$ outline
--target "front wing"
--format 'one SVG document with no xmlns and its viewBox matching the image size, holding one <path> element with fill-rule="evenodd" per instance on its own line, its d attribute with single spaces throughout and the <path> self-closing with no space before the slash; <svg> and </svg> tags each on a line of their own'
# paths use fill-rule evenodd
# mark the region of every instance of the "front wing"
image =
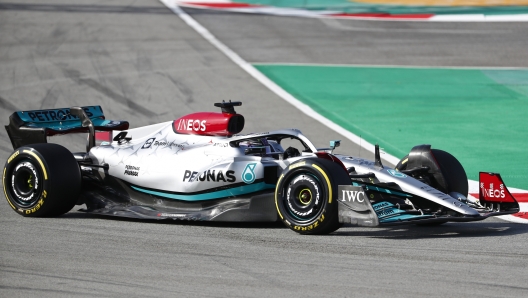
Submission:
<svg viewBox="0 0 528 298">
<path fill-rule="evenodd" d="M 500 205 L 482 206 L 474 209 L 479 213 L 472 215 L 462 214 L 452 210 L 446 210 L 446 207 L 438 206 L 438 209 L 429 209 L 415 208 L 412 202 L 419 203 L 420 200 L 426 200 L 426 199 L 401 191 L 367 184 L 358 186 L 346 185 L 339 185 L 338 206 L 339 222 L 360 226 L 385 226 L 405 224 L 428 224 L 450 222 L 460 222 L 477 221 L 485 219 L 489 217 L 516 213 L 520 210 L 517 202 L 512 203 L 505 205 L 501 209 Z M 395 203 L 389 197 L 407 201 L 411 203 L 405 204 Z M 466 204 L 460 200 L 458 204 Z"/>
</svg>

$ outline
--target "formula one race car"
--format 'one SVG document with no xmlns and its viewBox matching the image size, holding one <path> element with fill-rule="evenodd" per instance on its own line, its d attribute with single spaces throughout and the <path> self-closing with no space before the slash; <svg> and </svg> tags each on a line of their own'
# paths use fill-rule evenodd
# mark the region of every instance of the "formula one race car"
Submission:
<svg viewBox="0 0 528 298">
<path fill-rule="evenodd" d="M 87 213 L 135 218 L 222 221 L 283 221 L 286 226 L 302 234 L 326 234 L 335 231 L 344 223 L 362 226 L 379 226 L 403 224 L 435 224 L 481 220 L 493 216 L 519 212 L 519 205 L 496 173 L 480 173 L 480 198 L 468 197 L 468 183 L 465 171 L 457 159 L 450 154 L 427 145 L 416 146 L 393 168 L 383 166 L 377 145 L 374 161 L 347 155 L 331 154 L 340 141 L 330 141 L 330 148 L 317 148 L 297 129 L 288 129 L 240 135 L 244 125 L 244 117 L 234 111 L 240 102 L 215 103 L 221 112 L 205 112 L 189 114 L 176 120 L 128 130 L 128 121 L 106 121 L 100 106 L 17 112 L 13 113 L 6 129 L 15 150 L 7 160 L 3 173 L 4 194 L 13 210 L 24 216 L 56 216 L 66 213 L 76 205 L 85 204 Z M 49 135 L 88 132 L 87 151 L 73 154 L 62 146 L 46 142 Z"/>
</svg>

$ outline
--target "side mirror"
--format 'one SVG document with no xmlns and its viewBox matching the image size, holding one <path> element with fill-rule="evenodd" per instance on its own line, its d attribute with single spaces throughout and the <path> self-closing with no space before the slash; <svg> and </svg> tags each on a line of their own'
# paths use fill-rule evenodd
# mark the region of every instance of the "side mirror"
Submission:
<svg viewBox="0 0 528 298">
<path fill-rule="evenodd" d="M 330 148 L 332 152 L 335 148 L 336 148 L 340 146 L 340 144 L 341 140 L 332 140 L 334 141 L 330 141 Z"/>
</svg>

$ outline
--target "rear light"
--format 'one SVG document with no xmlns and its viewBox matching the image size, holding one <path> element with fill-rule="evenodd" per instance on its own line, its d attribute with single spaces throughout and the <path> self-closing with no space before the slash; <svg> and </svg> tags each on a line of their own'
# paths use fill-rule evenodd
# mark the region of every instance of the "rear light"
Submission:
<svg viewBox="0 0 528 298">
<path fill-rule="evenodd" d="M 112 131 L 97 131 L 96 130 L 95 135 L 96 146 L 100 145 L 105 142 L 110 143 L 112 142 Z"/>
</svg>

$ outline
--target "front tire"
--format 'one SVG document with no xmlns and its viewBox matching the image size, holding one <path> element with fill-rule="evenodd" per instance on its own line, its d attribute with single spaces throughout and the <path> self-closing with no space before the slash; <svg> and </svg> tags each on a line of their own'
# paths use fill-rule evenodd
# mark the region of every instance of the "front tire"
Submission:
<svg viewBox="0 0 528 298">
<path fill-rule="evenodd" d="M 447 185 L 447 192 L 445 193 L 457 192 L 467 197 L 468 195 L 468 181 L 466 172 L 461 164 L 454 156 L 447 152 L 442 150 L 436 149 L 431 149 L 431 152 L 435 159 L 439 167 L 443 177 Z M 409 155 L 407 155 L 399 161 L 395 169 L 402 170 L 407 170 L 407 162 Z M 434 187 L 434 185 L 429 185 Z"/>
<path fill-rule="evenodd" d="M 286 169 L 280 177 L 276 187 L 275 200 L 278 213 L 283 223 L 291 229 L 301 234 L 328 234 L 338 229 L 341 225 L 338 219 L 338 210 L 337 193 L 338 185 L 350 185 L 350 180 L 346 172 L 342 167 L 333 162 L 322 159 L 305 159 L 292 164 Z"/>
<path fill-rule="evenodd" d="M 459 161 L 452 155 L 448 152 L 436 149 L 432 149 L 432 152 L 438 163 L 441 171 L 448 186 L 448 193 L 455 192 L 462 194 L 467 197 L 469 188 L 468 187 L 468 182 L 467 175 L 463 167 Z"/>
<path fill-rule="evenodd" d="M 80 169 L 73 155 L 65 148 L 56 144 L 44 143 L 30 145 L 18 148 L 8 159 L 4 167 L 3 176 L 3 183 L 4 193 L 9 204 L 16 212 L 24 216 L 32 217 L 59 216 L 72 209 L 76 202 L 81 188 L 81 178 Z"/>
<path fill-rule="evenodd" d="M 454 192 L 460 193 L 466 197 L 468 196 L 468 184 L 467 175 L 461 163 L 451 154 L 445 151 L 437 149 L 431 149 L 431 152 L 435 159 L 446 183 L 447 189 L 447 194 Z M 407 163 L 409 155 L 407 155 L 399 161 L 396 167 L 399 170 L 407 170 Z M 437 226 L 446 223 L 447 221 L 443 222 L 439 222 L 424 224 L 417 224 L 420 226 Z M 426 183 L 434 187 L 436 186 L 431 184 L 431 183 Z"/>
</svg>

